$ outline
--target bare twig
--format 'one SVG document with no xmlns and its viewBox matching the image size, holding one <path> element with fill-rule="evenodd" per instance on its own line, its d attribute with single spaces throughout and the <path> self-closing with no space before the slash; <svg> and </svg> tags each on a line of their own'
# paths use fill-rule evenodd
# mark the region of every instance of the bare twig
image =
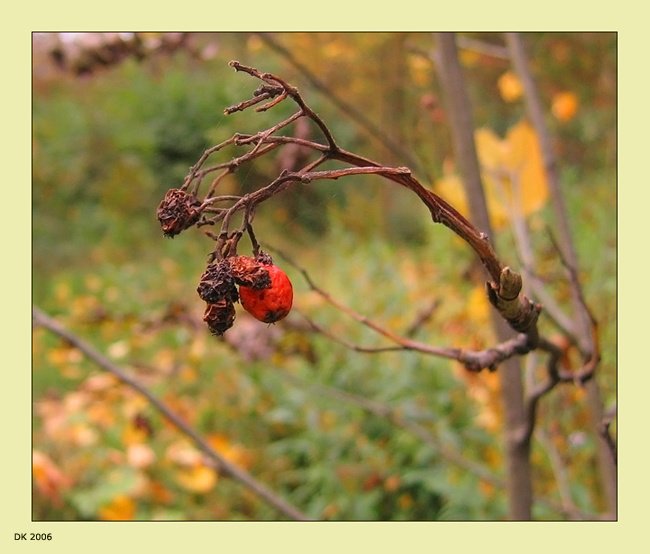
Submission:
<svg viewBox="0 0 650 554">
<path fill-rule="evenodd" d="M 369 318 L 353 310 L 316 285 L 306 269 L 293 260 L 283 252 L 271 247 L 265 246 L 270 250 L 275 252 L 300 272 L 311 289 L 342 312 L 398 345 L 397 347 L 370 347 L 360 346 L 338 337 L 323 328 L 305 316 L 312 328 L 353 350 L 366 353 L 377 353 L 389 350 L 400 350 L 413 351 L 454 360 L 462 363 L 467 370 L 477 372 L 486 368 L 493 370 L 503 361 L 517 355 L 521 355 L 530 351 L 531 347 L 528 336 L 522 333 L 511 339 L 484 350 L 478 351 L 473 351 L 461 348 L 438 347 L 403 337 Z"/>
<path fill-rule="evenodd" d="M 423 164 L 419 161 L 406 149 L 388 136 L 361 112 L 341 98 L 329 87 L 317 77 L 305 66 L 298 61 L 292 53 L 268 33 L 256 33 L 264 42 L 280 54 L 295 67 L 306 80 L 328 100 L 334 104 L 344 114 L 366 131 L 368 136 L 380 142 L 383 146 L 413 167 L 428 181 L 432 180 Z"/>
<path fill-rule="evenodd" d="M 223 255 L 222 244 L 226 239 L 231 217 L 237 211 L 252 208 L 284 190 L 293 182 L 309 183 L 321 179 L 337 179 L 354 175 L 375 174 L 407 188 L 416 194 L 429 210 L 434 222 L 443 224 L 467 242 L 477 255 L 493 280 L 487 287 L 488 296 L 491 303 L 514 330 L 527 335 L 527 350 L 535 349 L 537 340 L 537 320 L 541 307 L 521 294 L 522 282 L 520 275 L 513 271 L 500 260 L 493 248 L 487 235 L 481 232 L 446 201 L 424 187 L 412 174 L 408 168 L 401 167 L 395 168 L 383 166 L 373 161 L 340 148 L 325 123 L 305 102 L 297 89 L 276 75 L 262 72 L 233 60 L 230 64 L 235 70 L 248 74 L 264 82 L 254 94 L 254 100 L 260 97 L 281 99 L 290 98 L 301 109 L 288 119 L 254 135 L 236 135 L 231 139 L 205 151 L 198 163 L 193 166 L 183 186 L 186 190 L 194 179 L 201 180 L 209 171 L 226 170 L 213 183 L 209 191 L 210 201 L 219 180 L 228 173 L 233 172 L 241 165 L 281 144 L 295 144 L 320 152 L 320 157 L 298 171 L 282 173 L 270 184 L 244 196 L 228 208 L 221 209 L 214 214 L 210 211 L 199 220 L 198 225 L 214 224 L 222 220 L 221 232 L 217 237 L 216 257 Z M 275 132 L 304 116 L 314 122 L 326 138 L 327 145 L 299 138 L 277 136 Z M 243 155 L 230 161 L 201 170 L 201 165 L 206 162 L 209 156 L 228 145 L 245 146 L 253 143 L 253 148 Z M 337 160 L 353 167 L 317 172 L 315 167 L 328 160 Z M 247 108 L 257 103 L 244 102 L 226 110 L 227 114 Z M 235 252 L 239 235 L 231 237 L 231 252 Z M 208 209 L 210 205 L 203 201 L 198 209 L 199 213 Z M 198 183 L 192 189 L 193 194 L 198 193 Z"/>
<path fill-rule="evenodd" d="M 571 492 L 569 478 L 566 467 L 557 449 L 550 438 L 544 430 L 537 428 L 536 437 L 547 453 L 555 478 L 562 505 L 566 514 L 572 514 L 576 512 L 576 507 L 571 496 Z"/>
<path fill-rule="evenodd" d="M 149 390 L 121 368 L 109 360 L 93 347 L 36 307 L 33 307 L 33 325 L 43 327 L 62 338 L 80 351 L 100 367 L 114 375 L 121 381 L 144 396 L 151 404 L 156 409 L 183 433 L 193 440 L 202 452 L 215 463 L 220 470 L 249 489 L 281 513 L 293 520 L 309 520 L 309 518 L 254 478 L 247 472 L 226 459 L 209 445 L 198 433 L 163 402 L 154 395 Z"/>
<path fill-rule="evenodd" d="M 508 53 L 507 49 L 500 45 L 494 44 L 481 40 L 459 34 L 457 37 L 457 42 L 459 47 L 464 49 L 473 51 L 485 55 L 508 61 Z"/>
</svg>

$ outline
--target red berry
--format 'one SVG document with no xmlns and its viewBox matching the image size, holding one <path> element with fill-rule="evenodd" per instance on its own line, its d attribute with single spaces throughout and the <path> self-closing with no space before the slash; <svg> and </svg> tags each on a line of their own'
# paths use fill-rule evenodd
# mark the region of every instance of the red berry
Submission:
<svg viewBox="0 0 650 554">
<path fill-rule="evenodd" d="M 260 290 L 256 290 L 245 286 L 240 286 L 239 291 L 240 298 L 243 308 L 260 321 L 267 323 L 274 323 L 286 317 L 290 311 L 292 306 L 293 294 L 292 284 L 286 274 L 278 267 L 274 265 L 264 265 L 263 268 L 268 271 L 271 283 L 269 287 Z"/>
</svg>

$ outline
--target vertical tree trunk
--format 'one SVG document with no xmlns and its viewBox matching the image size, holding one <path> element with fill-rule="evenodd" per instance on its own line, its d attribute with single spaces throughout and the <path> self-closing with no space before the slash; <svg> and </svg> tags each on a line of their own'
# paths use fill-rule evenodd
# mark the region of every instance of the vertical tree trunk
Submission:
<svg viewBox="0 0 650 554">
<path fill-rule="evenodd" d="M 471 219 L 478 229 L 493 238 L 474 140 L 474 127 L 471 107 L 453 33 L 436 33 L 436 64 L 440 77 L 452 134 L 456 161 L 466 190 Z M 517 440 L 518 431 L 525 426 L 524 392 L 519 358 L 511 358 L 499 367 L 501 398 L 505 416 L 505 448 L 507 460 L 507 482 L 509 505 L 509 518 L 515 520 L 530 520 L 532 516 L 532 485 L 530 465 L 530 441 Z M 494 309 L 492 313 L 495 334 L 500 342 L 512 337 L 513 333 Z"/>
<path fill-rule="evenodd" d="M 566 261 L 577 271 L 578 265 L 577 256 L 573 242 L 559 177 L 558 165 L 544 117 L 544 112 L 533 77 L 528 68 L 523 42 L 519 33 L 506 33 L 505 37 L 512 64 L 520 79 L 524 89 L 527 112 L 539 138 L 547 180 L 551 191 L 551 196 L 559 238 L 559 246 Z M 617 507 L 617 493 L 616 468 L 607 443 L 599 430 L 603 420 L 603 406 L 597 381 L 593 379 L 586 384 L 591 427 L 597 444 L 597 459 L 600 481 L 609 514 L 615 518 Z M 576 292 L 573 296 L 574 310 L 581 350 L 589 355 L 594 351 L 589 318 Z"/>
</svg>

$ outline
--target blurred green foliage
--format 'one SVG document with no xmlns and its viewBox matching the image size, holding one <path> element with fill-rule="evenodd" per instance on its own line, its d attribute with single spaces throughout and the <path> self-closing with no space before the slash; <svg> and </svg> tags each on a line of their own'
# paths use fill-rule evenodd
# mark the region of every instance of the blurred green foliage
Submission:
<svg viewBox="0 0 650 554">
<path fill-rule="evenodd" d="M 185 51 L 147 61 L 128 60 L 84 79 L 62 75 L 34 82 L 33 243 L 33 302 L 131 370 L 207 437 L 225 436 L 239 464 L 313 518 L 366 520 L 503 519 L 507 512 L 503 489 L 455 463 L 441 447 L 443 443 L 502 480 L 503 472 L 494 381 L 489 374 L 470 378 L 449 362 L 411 352 L 374 354 L 352 351 L 309 329 L 301 313 L 350 343 L 368 346 L 385 345 L 370 329 L 354 322 L 310 291 L 296 269 L 284 263 L 296 290 L 296 309 L 286 322 L 268 329 L 251 321 L 240 311 L 231 342 L 214 339 L 201 324 L 202 304 L 194 291 L 213 242 L 194 229 L 173 240 L 163 240 L 154 211 L 168 188 L 180 186 L 188 170 L 205 149 L 239 132 L 253 132 L 290 114 L 285 104 L 266 113 L 223 114 L 224 108 L 249 97 L 258 83 L 226 66 L 232 58 L 281 74 L 300 87 L 311 106 L 326 119 L 343 148 L 403 166 L 312 86 L 304 85 L 298 70 L 254 36 L 245 34 L 197 36 L 200 45 L 216 45 L 217 56 L 201 60 Z M 430 344 L 481 348 L 490 344 L 491 332 L 474 297 L 473 257 L 448 230 L 433 225 L 418 199 L 369 177 L 293 188 L 260 207 L 255 223 L 257 238 L 290 253 L 333 298 L 404 335 L 421 312 L 436 302 L 431 318 L 417 328 L 413 338 Z M 208 473 L 190 474 L 173 453 L 184 444 L 176 431 L 118 382 L 91 387 L 98 369 L 42 329 L 34 332 L 34 447 L 73 480 L 60 488 L 62 497 L 35 494 L 34 519 L 227 519 L 278 519 L 278 514 L 236 483 Z M 611 35 L 538 34 L 526 36 L 543 96 L 569 87 L 580 96 L 580 113 L 566 125 L 554 124 L 564 170 L 563 179 L 582 266 L 585 295 L 599 321 L 603 354 L 601 382 L 609 405 L 616 397 L 615 40 Z M 429 94 L 438 94 L 434 71 L 415 52 L 431 48 L 428 34 L 299 34 L 275 36 L 335 91 L 413 152 L 433 176 L 440 175 L 451 150 L 445 125 L 431 115 Z M 559 419 L 558 445 L 585 464 L 570 464 L 572 500 L 587 513 L 599 511 L 601 499 L 589 465 L 594 444 L 561 441 L 587 427 L 580 393 L 565 388 L 546 407 L 543 425 Z M 478 123 L 502 132 L 522 115 L 522 105 L 502 102 L 495 83 L 508 66 L 503 59 L 465 59 Z M 553 221 L 547 208 L 531 219 L 541 269 L 553 277 L 562 271 L 543 229 Z M 545 449 L 535 445 L 536 494 L 559 503 L 555 480 Z M 253 190 L 279 172 L 270 158 L 238 172 L 232 190 Z M 434 438 L 428 441 L 363 405 L 364 398 L 422 427 Z M 512 236 L 505 230 L 497 240 L 510 263 L 517 264 Z M 151 437 L 132 436 L 136 414 L 143 415 L 153 430 Z M 542 501 L 534 514 L 543 519 L 562 518 L 558 511 Z M 379 52 L 393 69 L 385 73 L 373 62 Z M 150 463 L 136 456 L 143 444 L 152 451 Z M 469 36 L 496 43 L 494 35 Z M 395 101 L 405 108 L 396 118 Z M 562 299 L 560 284 L 553 291 Z"/>
</svg>

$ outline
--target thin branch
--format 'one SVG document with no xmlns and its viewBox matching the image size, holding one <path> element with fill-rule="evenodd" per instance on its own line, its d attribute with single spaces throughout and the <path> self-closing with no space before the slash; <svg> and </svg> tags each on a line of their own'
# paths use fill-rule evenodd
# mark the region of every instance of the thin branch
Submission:
<svg viewBox="0 0 650 554">
<path fill-rule="evenodd" d="M 184 434 L 191 438 L 205 455 L 213 461 L 221 471 L 242 484 L 281 513 L 293 520 L 307 521 L 309 518 L 254 478 L 247 472 L 226 459 L 209 445 L 199 434 L 163 402 L 150 392 L 147 388 L 118 366 L 104 356 L 92 346 L 67 329 L 36 307 L 33 307 L 33 325 L 43 327 L 62 338 L 80 351 L 100 367 L 114 375 L 121 381 L 145 397 L 151 404 L 155 408 Z"/>
<path fill-rule="evenodd" d="M 431 181 L 431 177 L 421 163 L 407 150 L 388 136 L 362 113 L 342 99 L 329 87 L 317 77 L 305 66 L 299 62 L 291 52 L 276 40 L 268 33 L 256 33 L 260 38 L 269 46 L 284 57 L 290 64 L 294 66 L 309 83 L 348 117 L 355 122 L 372 138 L 378 141 L 386 148 L 410 165 L 418 170 L 427 181 Z"/>
<path fill-rule="evenodd" d="M 483 55 L 490 56 L 494 58 L 505 60 L 509 60 L 508 50 L 502 46 L 490 43 L 460 34 L 457 37 L 457 42 L 459 47 L 464 49 L 473 51 Z"/>
<path fill-rule="evenodd" d="M 463 364 L 468 371 L 477 372 L 485 368 L 493 370 L 503 361 L 517 355 L 527 354 L 531 349 L 529 338 L 526 334 L 521 333 L 515 337 L 487 349 L 479 351 L 473 351 L 461 348 L 438 347 L 403 337 L 369 318 L 353 310 L 316 285 L 307 270 L 281 251 L 275 248 L 266 246 L 267 249 L 275 252 L 300 272 L 310 288 L 335 307 L 355 320 L 398 345 L 397 347 L 370 347 L 360 346 L 335 336 L 305 316 L 312 327 L 332 339 L 358 352 L 371 353 L 377 353 L 392 350 L 416 351 L 422 353 L 455 360 Z"/>
<path fill-rule="evenodd" d="M 600 354 L 598 332 L 598 323 L 587 303 L 582 290 L 575 265 L 570 260 L 566 258 L 563 252 L 550 229 L 548 231 L 550 239 L 559 256 L 561 262 L 567 271 L 569 276 L 569 280 L 573 291 L 575 301 L 581 309 L 584 316 L 590 327 L 584 330 L 585 333 L 589 332 L 591 349 L 587 351 L 582 350 L 583 355 L 593 358 L 600 358 Z"/>
<path fill-rule="evenodd" d="M 477 255 L 493 280 L 487 290 L 490 302 L 513 329 L 528 336 L 529 349 L 535 348 L 537 337 L 537 319 L 542 307 L 520 294 L 522 283 L 521 277 L 501 262 L 491 244 L 487 235 L 477 230 L 475 226 L 444 200 L 424 187 L 412 174 L 408 168 L 391 168 L 339 148 L 325 123 L 305 102 L 297 89 L 277 76 L 269 73 L 262 73 L 254 68 L 233 61 L 229 64 L 238 71 L 244 72 L 265 82 L 256 92 L 257 96 L 270 90 L 279 95 L 283 91 L 300 107 L 300 111 L 281 123 L 257 134 L 244 137 L 240 135 L 222 144 L 243 144 L 257 142 L 253 150 L 237 159 L 210 169 L 225 167 L 232 171 L 241 164 L 252 159 L 275 131 L 303 115 L 307 116 L 321 129 L 328 143 L 328 147 L 315 143 L 301 141 L 301 146 L 310 146 L 322 153 L 322 157 L 302 170 L 292 173 L 284 172 L 269 185 L 249 194 L 226 211 L 208 220 L 203 219 L 202 224 L 215 222 L 223 218 L 222 232 L 234 211 L 243 209 L 250 204 L 254 206 L 285 189 L 293 181 L 307 183 L 319 179 L 336 179 L 347 176 L 365 174 L 376 174 L 407 188 L 416 194 L 429 210 L 434 222 L 443 224 L 467 242 Z M 354 166 L 346 169 L 316 172 L 314 168 L 327 159 L 335 160 Z M 190 174 L 198 175 L 196 164 Z M 202 157 L 203 161 L 207 160 L 206 152 Z M 285 139 L 285 143 L 296 142 Z"/>
<path fill-rule="evenodd" d="M 554 474 L 558 491 L 565 513 L 572 514 L 576 512 L 576 507 L 571 496 L 571 489 L 567 469 L 557 449 L 550 438 L 544 430 L 537 429 L 536 437 L 546 452 Z"/>
</svg>

